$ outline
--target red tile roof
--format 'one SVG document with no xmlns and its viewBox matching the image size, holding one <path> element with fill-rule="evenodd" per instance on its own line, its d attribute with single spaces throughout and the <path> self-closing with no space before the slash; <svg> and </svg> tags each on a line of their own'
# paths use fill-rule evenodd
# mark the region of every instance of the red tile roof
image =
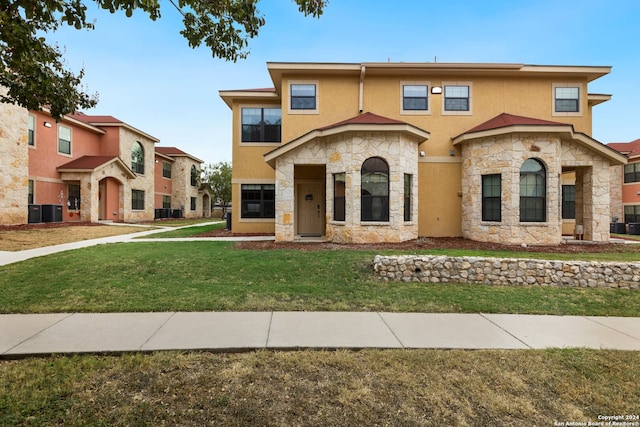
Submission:
<svg viewBox="0 0 640 427">
<path fill-rule="evenodd" d="M 117 158 L 117 156 L 84 156 L 77 159 L 71 161 L 65 164 L 58 166 L 58 170 L 66 169 L 85 170 L 93 170 Z"/>
<path fill-rule="evenodd" d="M 607 144 L 607 146 L 617 151 L 630 157 L 634 157 L 640 155 L 640 139 L 638 139 L 633 141 L 625 143 L 611 143 Z"/>
<path fill-rule="evenodd" d="M 408 123 L 401 121 L 381 116 L 371 113 L 367 112 L 346 120 L 317 129 L 320 130 L 324 130 L 333 128 L 345 125 L 354 124 L 366 124 L 387 125 L 391 125 L 400 124 L 405 125 Z"/>
<path fill-rule="evenodd" d="M 504 127 L 524 125 L 529 126 L 548 125 L 565 125 L 567 124 L 538 119 L 513 115 L 507 113 L 503 113 L 469 130 L 464 133 L 470 133 L 483 131 L 496 129 Z"/>
<path fill-rule="evenodd" d="M 165 147 L 155 146 L 155 151 L 161 154 L 170 156 L 171 155 L 188 155 L 187 153 L 181 150 L 176 147 Z"/>
<path fill-rule="evenodd" d="M 124 123 L 116 118 L 112 116 L 104 115 L 88 115 L 81 112 L 77 112 L 69 116 L 70 117 L 77 120 L 87 124 L 104 123 Z"/>
</svg>

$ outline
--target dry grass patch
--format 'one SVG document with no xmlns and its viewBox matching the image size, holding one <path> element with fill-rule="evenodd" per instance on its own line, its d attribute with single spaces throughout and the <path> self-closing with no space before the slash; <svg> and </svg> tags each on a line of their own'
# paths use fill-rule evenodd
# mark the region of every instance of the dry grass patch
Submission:
<svg viewBox="0 0 640 427">
<path fill-rule="evenodd" d="M 73 242 L 124 234 L 132 233 L 145 230 L 138 227 L 95 225 L 67 225 L 69 226 L 49 227 L 36 227 L 24 229 L 19 228 L 0 230 L 0 251 L 18 251 Z"/>
<path fill-rule="evenodd" d="M 125 355 L 118 357 L 61 357 L 0 362 L 0 409 L 0 424 L 130 425 L 319 426 L 385 425 L 394 426 L 545 426 L 568 421 L 579 422 L 596 421 L 600 414 L 634 414 L 640 406 L 640 389 L 637 384 L 640 360 L 635 352 L 572 350 L 522 351 L 403 350 L 255 352 L 241 354 L 167 353 Z"/>
</svg>

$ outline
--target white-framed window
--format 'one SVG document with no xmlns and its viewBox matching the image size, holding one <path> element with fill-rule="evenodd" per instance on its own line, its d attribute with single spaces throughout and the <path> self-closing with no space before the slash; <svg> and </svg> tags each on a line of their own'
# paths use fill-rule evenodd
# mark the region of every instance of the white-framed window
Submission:
<svg viewBox="0 0 640 427">
<path fill-rule="evenodd" d="M 72 133 L 71 129 L 65 126 L 58 125 L 58 153 L 66 154 L 71 156 L 72 144 Z"/>
<path fill-rule="evenodd" d="M 35 146 L 35 116 L 29 114 L 28 119 L 28 145 L 31 146 Z"/>
<path fill-rule="evenodd" d="M 552 115 L 557 116 L 582 116 L 581 108 L 583 95 L 580 83 L 557 83 L 552 85 L 553 97 Z"/>
<path fill-rule="evenodd" d="M 442 107 L 442 115 L 472 115 L 472 103 L 473 99 L 472 94 L 472 84 L 469 82 L 443 82 Z"/>
<path fill-rule="evenodd" d="M 401 82 L 400 87 L 401 98 L 400 101 L 400 112 L 404 115 L 426 115 L 431 113 L 431 101 L 429 98 L 430 82 Z"/>
<path fill-rule="evenodd" d="M 289 114 L 318 114 L 320 101 L 319 96 L 319 85 L 317 81 L 289 81 L 289 89 L 288 110 Z"/>
</svg>

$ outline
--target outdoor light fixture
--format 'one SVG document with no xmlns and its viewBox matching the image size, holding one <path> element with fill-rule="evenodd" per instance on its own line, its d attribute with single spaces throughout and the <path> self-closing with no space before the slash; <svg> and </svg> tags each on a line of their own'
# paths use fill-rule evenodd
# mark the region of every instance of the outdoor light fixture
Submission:
<svg viewBox="0 0 640 427">
<path fill-rule="evenodd" d="M 425 151 L 421 151 L 419 152 L 420 156 L 421 157 L 425 157 L 426 155 Z"/>
<path fill-rule="evenodd" d="M 46 121 L 43 123 L 44 127 L 51 128 L 52 126 L 53 125 L 49 122 Z"/>
<path fill-rule="evenodd" d="M 438 86 L 434 86 L 433 88 L 432 86 L 431 93 L 434 94 L 441 94 L 442 92 L 442 87 Z"/>
</svg>

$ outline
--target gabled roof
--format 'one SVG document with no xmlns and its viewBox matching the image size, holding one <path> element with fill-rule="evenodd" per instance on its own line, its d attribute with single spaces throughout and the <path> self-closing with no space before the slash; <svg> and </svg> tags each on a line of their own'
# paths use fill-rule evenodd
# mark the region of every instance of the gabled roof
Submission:
<svg viewBox="0 0 640 427">
<path fill-rule="evenodd" d="M 188 157 L 195 161 L 199 163 L 203 163 L 203 160 L 197 158 L 181 150 L 176 147 L 163 147 L 155 146 L 155 152 L 165 156 L 174 157 Z"/>
<path fill-rule="evenodd" d="M 611 143 L 607 144 L 607 146 L 631 158 L 640 156 L 640 139 L 638 139 L 633 141 L 624 143 Z"/>
<path fill-rule="evenodd" d="M 64 117 L 86 124 L 96 127 L 120 127 L 125 128 L 154 142 L 159 142 L 159 139 L 156 138 L 112 116 L 106 115 L 90 115 L 80 112 L 76 112 L 72 114 Z"/>
<path fill-rule="evenodd" d="M 468 141 L 512 133 L 557 133 L 582 145 L 589 149 L 598 153 L 609 159 L 614 164 L 623 164 L 627 163 L 626 157 L 615 150 L 605 145 L 583 133 L 575 132 L 572 124 L 561 123 L 503 113 L 451 139 L 454 145 L 458 145 Z"/>
<path fill-rule="evenodd" d="M 57 167 L 57 172 L 92 172 L 97 169 L 104 167 L 112 163 L 117 163 L 120 168 L 124 170 L 127 175 L 131 178 L 135 178 L 136 176 L 134 172 L 117 156 L 83 156 Z"/>
<path fill-rule="evenodd" d="M 367 112 L 355 117 L 313 130 L 265 154 L 264 157 L 266 162 L 273 167 L 275 166 L 275 160 L 286 153 L 314 139 L 347 132 L 377 131 L 392 132 L 398 132 L 408 135 L 421 142 L 429 138 L 430 134 L 426 131 L 408 123 Z"/>
<path fill-rule="evenodd" d="M 501 128 L 509 126 L 527 126 L 550 125 L 565 125 L 562 123 L 513 115 L 506 113 L 501 113 L 501 114 L 465 132 L 466 133 L 470 133 Z"/>
</svg>

